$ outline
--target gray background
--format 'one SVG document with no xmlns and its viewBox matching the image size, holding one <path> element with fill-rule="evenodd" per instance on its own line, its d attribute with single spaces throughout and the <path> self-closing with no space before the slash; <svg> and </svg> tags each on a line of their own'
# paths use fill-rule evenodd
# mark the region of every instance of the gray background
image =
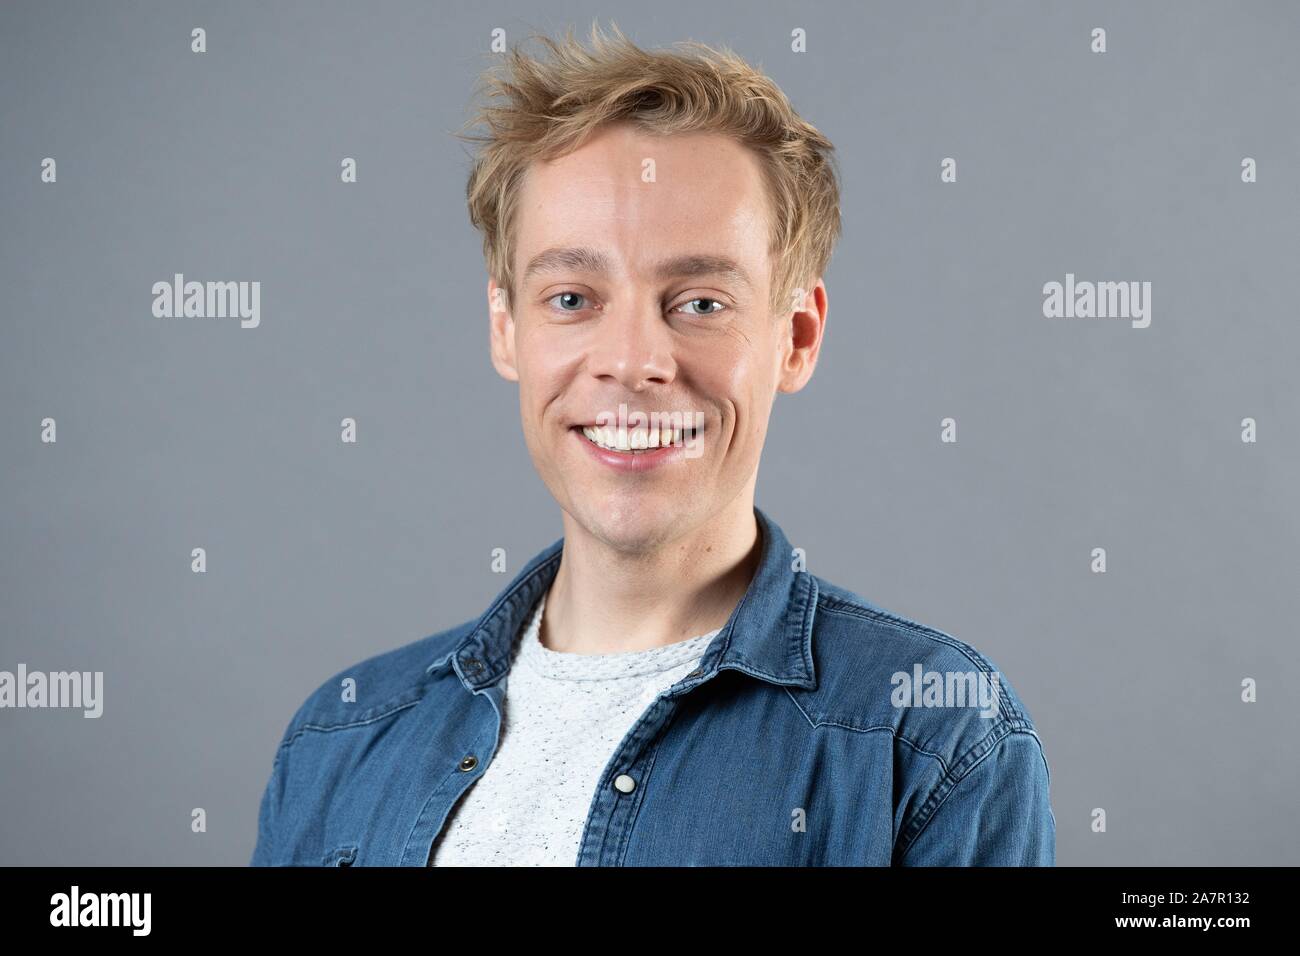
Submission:
<svg viewBox="0 0 1300 956">
<path fill-rule="evenodd" d="M 643 46 L 690 38 L 730 46 L 774 77 L 802 113 L 836 142 L 844 181 L 844 237 L 830 268 L 827 340 L 811 386 L 777 401 L 756 499 L 808 553 L 810 570 L 883 606 L 959 636 L 988 654 L 1025 699 L 1049 755 L 1060 864 L 1300 864 L 1297 800 L 1297 443 L 1295 275 L 1300 245 L 1300 12 L 1294 3 L 522 3 L 4 4 L 0 9 L 0 669 L 105 671 L 105 712 L 0 710 L 0 862 L 8 864 L 245 864 L 253 847 L 259 798 L 284 724 L 311 689 L 351 663 L 477 616 L 526 559 L 562 533 L 557 509 L 532 468 L 519 429 L 516 390 L 488 364 L 484 263 L 462 199 L 469 156 L 456 138 L 494 26 L 509 38 L 613 19 Z M 1070 272 L 1082 280 L 1151 280 L 1153 321 L 1044 319 L 1041 286 Z M 262 321 L 153 318 L 151 285 L 177 272 L 193 279 L 262 281 Z M 338 182 L 342 157 L 358 158 L 359 184 Z M 342 417 L 359 420 L 359 444 L 339 443 Z M 509 575 L 489 572 L 492 548 L 508 549 Z M 1108 53 L 1089 52 L 1091 27 L 1108 28 Z M 939 443 L 942 417 L 958 419 L 958 444 Z M 38 441 L 42 417 L 58 419 L 58 444 Z M 208 53 L 190 53 L 191 27 L 208 29 Z M 958 159 L 958 183 L 939 183 L 939 161 Z M 1259 183 L 1240 182 L 1241 157 L 1259 161 Z M 1259 443 L 1242 444 L 1239 421 L 1258 419 Z M 58 184 L 39 182 L 43 157 L 58 160 Z M 792 28 L 807 29 L 809 53 L 790 53 Z M 1258 703 L 1239 702 L 1245 676 L 1259 680 Z M 208 573 L 190 572 L 194 546 L 208 548 Z M 1108 833 L 1090 832 L 1091 808 L 1107 809 Z M 1088 569 L 1095 546 L 1108 549 L 1108 573 Z M 208 832 L 190 832 L 191 808 L 206 808 Z"/>
</svg>

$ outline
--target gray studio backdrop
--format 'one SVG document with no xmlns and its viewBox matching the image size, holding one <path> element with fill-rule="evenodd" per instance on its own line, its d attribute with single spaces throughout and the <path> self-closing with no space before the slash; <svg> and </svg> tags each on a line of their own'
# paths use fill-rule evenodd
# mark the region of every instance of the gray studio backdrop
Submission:
<svg viewBox="0 0 1300 956">
<path fill-rule="evenodd" d="M 518 3 L 4 3 L 0 21 L 0 669 L 103 671 L 102 717 L 67 709 L 0 709 L 0 864 L 245 864 L 254 843 L 258 802 L 286 721 L 311 690 L 349 664 L 475 617 L 528 558 L 562 533 L 557 509 L 532 468 L 520 433 L 516 390 L 488 362 L 484 264 L 462 200 L 468 153 L 455 139 L 495 27 L 508 37 L 612 20 L 645 46 L 687 38 L 728 45 L 772 74 L 801 112 L 836 142 L 844 180 L 844 236 L 827 276 L 830 306 L 825 348 L 809 388 L 777 400 L 756 499 L 807 553 L 810 571 L 984 650 L 1021 693 L 1046 743 L 1061 864 L 1297 864 L 1297 566 L 1300 562 L 1296 280 L 1300 235 L 1300 6 L 1289 3 Z M 260 321 L 154 317 L 152 285 L 179 273 L 197 281 L 260 281 Z M 1044 283 L 1150 281 L 1150 322 L 1044 316 Z M 491 550 L 506 548 L 509 574 L 491 573 Z M 340 442 L 341 419 L 357 420 L 358 442 Z M 340 182 L 344 157 L 357 160 L 357 183 Z M 193 28 L 206 29 L 207 52 L 191 52 Z M 192 572 L 192 549 L 206 549 L 206 572 Z M 957 442 L 941 441 L 943 419 L 956 421 Z M 807 53 L 791 51 L 794 30 L 806 30 Z"/>
</svg>

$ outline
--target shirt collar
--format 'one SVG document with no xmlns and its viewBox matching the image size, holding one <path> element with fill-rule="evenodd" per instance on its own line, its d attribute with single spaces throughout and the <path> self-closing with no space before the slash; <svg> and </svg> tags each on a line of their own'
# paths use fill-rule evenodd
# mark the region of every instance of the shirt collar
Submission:
<svg viewBox="0 0 1300 956">
<path fill-rule="evenodd" d="M 748 588 L 722 629 L 709 645 L 698 666 L 682 684 L 703 682 L 725 667 L 777 684 L 811 688 L 816 686 L 811 647 L 813 618 L 819 590 L 811 573 L 794 570 L 791 545 L 779 526 L 757 506 L 753 507 L 762 541 L 759 564 Z M 493 602 L 457 646 L 428 665 L 427 672 L 450 662 L 465 685 L 474 692 L 497 681 L 509 668 L 513 642 L 541 594 L 548 589 L 558 570 L 565 540 L 561 538 L 532 558 Z"/>
</svg>

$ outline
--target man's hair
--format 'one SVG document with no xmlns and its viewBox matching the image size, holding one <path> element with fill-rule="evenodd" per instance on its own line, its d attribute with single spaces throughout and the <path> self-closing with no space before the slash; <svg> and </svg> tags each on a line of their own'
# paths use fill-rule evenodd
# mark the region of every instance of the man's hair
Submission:
<svg viewBox="0 0 1300 956">
<path fill-rule="evenodd" d="M 770 308 L 780 312 L 796 288 L 808 289 L 824 272 L 840 233 L 839 190 L 832 145 L 816 128 L 799 117 L 778 85 L 727 48 L 718 49 L 692 41 L 681 41 L 672 49 L 640 49 L 613 24 L 610 38 L 593 22 L 590 51 L 574 40 L 571 26 L 561 41 L 537 35 L 553 56 L 548 60 L 527 55 L 518 44 L 507 53 L 503 70 L 483 73 L 479 88 L 487 96 L 466 127 L 482 124 L 484 131 L 460 137 L 481 144 L 467 183 L 468 218 L 481 233 L 488 271 L 513 303 L 514 221 L 523 178 L 531 161 L 556 159 L 577 149 L 601 126 L 622 120 L 654 134 L 707 131 L 729 135 L 758 154 L 767 189 L 772 227 L 769 245 L 773 268 Z"/>
</svg>

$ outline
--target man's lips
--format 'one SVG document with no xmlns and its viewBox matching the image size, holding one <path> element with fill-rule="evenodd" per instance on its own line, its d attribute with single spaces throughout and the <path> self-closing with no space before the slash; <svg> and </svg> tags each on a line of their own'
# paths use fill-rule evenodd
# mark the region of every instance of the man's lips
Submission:
<svg viewBox="0 0 1300 956">
<path fill-rule="evenodd" d="M 574 427 L 569 430 L 585 454 L 602 467 L 607 468 L 618 474 L 633 475 L 653 472 L 672 463 L 683 463 L 689 458 L 696 456 L 692 449 L 697 447 L 697 440 L 693 439 L 690 448 L 683 439 L 673 443 L 654 445 L 647 447 L 607 447 L 594 440 L 589 434 L 591 428 Z M 617 436 L 605 435 L 606 440 L 617 440 Z M 632 445 L 631 435 L 625 439 L 628 446 Z"/>
</svg>

